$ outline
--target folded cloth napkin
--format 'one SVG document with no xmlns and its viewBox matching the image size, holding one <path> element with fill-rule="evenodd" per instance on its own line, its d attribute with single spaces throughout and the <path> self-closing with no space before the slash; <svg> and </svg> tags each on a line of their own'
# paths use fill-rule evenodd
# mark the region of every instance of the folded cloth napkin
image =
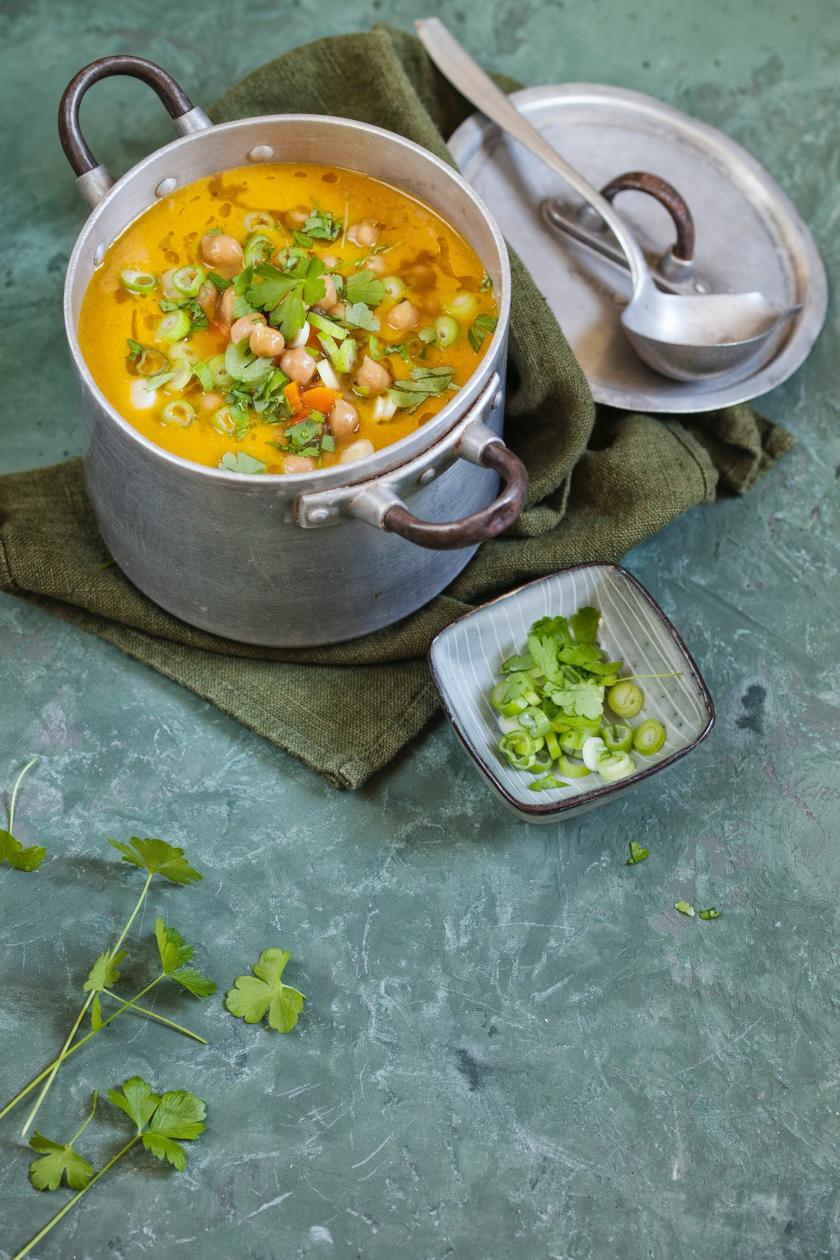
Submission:
<svg viewBox="0 0 840 1260">
<path fill-rule="evenodd" d="M 356 788 L 392 758 L 432 717 L 438 705 L 424 659 L 432 635 L 473 605 L 511 586 L 573 564 L 593 560 L 612 561 L 688 509 L 725 493 L 743 493 L 791 446 L 793 437 L 744 405 L 679 420 L 595 408 L 582 372 L 532 279 L 514 256 L 506 439 L 528 466 L 532 485 L 528 507 L 506 536 L 483 545 L 469 566 L 442 595 L 400 624 L 334 647 L 289 650 L 257 648 L 217 638 L 178 621 L 147 599 L 110 562 L 88 503 L 79 460 L 0 478 L 0 588 L 41 606 L 109 642 L 187 687 L 315 769 L 336 785 Z M 223 98 L 212 112 L 216 120 L 294 111 L 340 114 L 395 130 L 446 158 L 444 139 L 469 112 L 469 105 L 438 74 L 415 38 L 386 26 L 365 33 L 321 40 L 287 54 L 253 73 Z"/>
</svg>

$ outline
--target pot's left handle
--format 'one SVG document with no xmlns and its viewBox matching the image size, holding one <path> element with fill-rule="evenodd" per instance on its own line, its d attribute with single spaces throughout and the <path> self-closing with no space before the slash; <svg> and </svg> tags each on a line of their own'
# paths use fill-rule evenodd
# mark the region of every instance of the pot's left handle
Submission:
<svg viewBox="0 0 840 1260">
<path fill-rule="evenodd" d="M 80 70 L 67 86 L 60 103 L 58 125 L 61 145 L 76 176 L 80 192 L 91 207 L 98 203 L 115 182 L 105 166 L 98 163 L 82 133 L 79 115 L 81 102 L 88 89 L 95 83 L 107 77 L 125 75 L 137 78 L 152 87 L 169 113 L 178 134 L 183 135 L 212 126 L 211 120 L 200 107 L 196 107 L 174 78 L 154 62 L 131 55 L 115 55 L 96 60 Z"/>
</svg>

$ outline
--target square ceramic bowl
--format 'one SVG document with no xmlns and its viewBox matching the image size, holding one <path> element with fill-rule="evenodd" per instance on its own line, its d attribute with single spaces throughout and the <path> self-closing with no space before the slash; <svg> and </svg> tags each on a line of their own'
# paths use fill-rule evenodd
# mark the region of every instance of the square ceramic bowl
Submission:
<svg viewBox="0 0 840 1260">
<path fill-rule="evenodd" d="M 571 568 L 530 583 L 477 608 L 441 631 L 432 642 L 429 654 L 432 675 L 450 722 L 482 774 L 501 799 L 526 821 L 556 822 L 613 799 L 682 758 L 707 736 L 716 720 L 711 695 L 681 636 L 646 589 L 627 570 L 613 564 L 591 564 Z M 503 660 L 523 649 L 531 623 L 544 616 L 570 615 L 586 604 L 597 607 L 602 615 L 598 641 L 607 658 L 624 661 L 623 674 L 659 674 L 679 672 L 680 677 L 642 681 L 645 703 L 641 718 L 657 718 L 666 726 L 667 740 L 659 753 L 649 757 L 633 753 L 639 771 L 616 782 L 589 786 L 596 776 L 570 780 L 567 787 L 535 793 L 528 788 L 535 775 L 513 769 L 498 755 L 499 728 L 488 698 Z"/>
</svg>

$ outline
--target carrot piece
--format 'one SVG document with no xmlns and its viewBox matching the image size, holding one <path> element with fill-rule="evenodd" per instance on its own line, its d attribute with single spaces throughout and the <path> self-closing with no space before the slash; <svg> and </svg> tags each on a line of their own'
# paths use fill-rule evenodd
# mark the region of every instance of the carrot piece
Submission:
<svg viewBox="0 0 840 1260">
<path fill-rule="evenodd" d="M 283 393 L 286 398 L 293 415 L 300 411 L 302 404 L 299 384 L 295 381 L 292 381 L 283 388 Z"/>
<path fill-rule="evenodd" d="M 324 386 L 317 386 L 304 391 L 301 400 L 303 405 L 313 410 L 328 414 L 334 404 L 341 396 L 340 392 Z"/>
</svg>

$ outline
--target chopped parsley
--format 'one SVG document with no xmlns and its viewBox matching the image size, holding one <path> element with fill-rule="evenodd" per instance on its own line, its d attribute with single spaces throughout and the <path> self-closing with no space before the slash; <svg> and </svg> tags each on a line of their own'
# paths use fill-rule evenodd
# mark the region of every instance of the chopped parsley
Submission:
<svg viewBox="0 0 840 1260">
<path fill-rule="evenodd" d="M 355 327 L 375 332 L 380 330 L 380 320 L 374 316 L 370 307 L 363 302 L 359 301 L 345 306 L 344 321 L 349 327 Z"/>
<path fill-rule="evenodd" d="M 335 219 L 331 212 L 326 212 L 313 208 L 302 226 L 302 231 L 307 237 L 331 242 L 336 240 L 342 231 L 343 224 Z"/>
<path fill-rule="evenodd" d="M 293 340 L 302 327 L 306 319 L 306 309 L 324 298 L 326 287 L 323 279 L 324 265 L 317 257 L 299 256 L 290 271 L 282 271 L 269 264 L 261 264 L 254 269 L 253 276 L 245 295 L 252 307 L 269 313 L 271 325 L 280 328 L 287 341 Z"/>
<path fill-rule="evenodd" d="M 688 917 L 695 917 L 695 909 L 693 905 L 683 900 L 675 901 L 673 908 L 680 913 Z"/>
<path fill-rule="evenodd" d="M 220 469 L 242 474 L 264 474 L 267 470 L 267 464 L 243 451 L 225 453 L 222 457 L 219 464 Z"/>
<path fill-rule="evenodd" d="M 709 921 L 721 917 L 722 912 L 713 907 L 709 907 L 709 908 L 699 911 L 697 916 L 704 921 Z"/>
<path fill-rule="evenodd" d="M 374 308 L 383 301 L 387 292 L 384 283 L 371 271 L 366 269 L 354 273 L 346 278 L 344 289 L 346 301 L 351 304 L 362 303 Z"/>
<path fill-rule="evenodd" d="M 467 334 L 469 342 L 475 353 L 479 352 L 487 336 L 493 333 L 497 325 L 497 318 L 488 314 L 483 314 L 476 317 Z"/>
<path fill-rule="evenodd" d="M 127 341 L 129 352 L 128 356 L 131 361 L 136 363 L 144 352 L 144 348 L 142 344 L 131 338 L 128 338 Z"/>
<path fill-rule="evenodd" d="M 331 452 L 335 450 L 335 439 L 326 429 L 325 418 L 323 412 L 313 411 L 310 415 L 285 429 L 281 437 L 271 444 L 283 452 L 317 459 L 324 451 Z"/>
<path fill-rule="evenodd" d="M 453 388 L 454 369 L 446 366 L 432 368 L 420 367 L 411 369 L 410 378 L 397 381 L 389 391 L 389 396 L 398 408 L 402 408 L 412 413 L 430 398 L 439 396 L 448 389 Z"/>
<path fill-rule="evenodd" d="M 636 841 L 631 841 L 628 846 L 630 855 L 626 861 L 625 865 L 632 865 L 637 864 L 645 860 L 649 857 L 649 851 Z"/>
</svg>

